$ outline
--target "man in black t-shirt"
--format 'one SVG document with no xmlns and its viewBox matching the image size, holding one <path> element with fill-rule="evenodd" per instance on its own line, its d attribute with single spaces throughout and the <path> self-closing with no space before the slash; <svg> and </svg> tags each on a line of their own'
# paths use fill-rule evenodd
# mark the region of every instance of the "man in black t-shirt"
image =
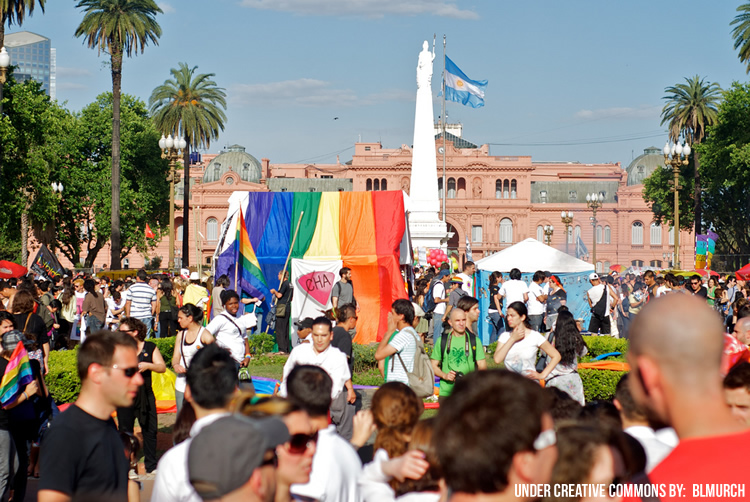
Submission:
<svg viewBox="0 0 750 502">
<path fill-rule="evenodd" d="M 117 407 L 129 407 L 133 402 L 139 387 L 144 383 L 138 368 L 138 354 L 135 339 L 122 332 L 99 331 L 89 336 L 79 349 L 77 367 L 82 386 L 77 401 L 55 419 L 54 425 L 45 433 L 41 446 L 40 475 L 38 502 L 68 501 L 127 502 L 127 496 L 129 461 L 125 456 L 120 438 L 111 416 Z"/>
<path fill-rule="evenodd" d="M 351 332 L 356 328 L 358 318 L 355 305 L 351 303 L 347 303 L 339 306 L 337 310 L 337 324 L 333 329 L 333 338 L 331 342 L 331 346 L 336 347 L 347 356 L 347 360 L 351 374 L 353 374 L 353 345 Z M 356 412 L 355 404 L 348 403 L 346 397 L 346 393 L 342 392 L 336 400 L 331 404 L 331 414 L 332 422 L 336 425 L 338 434 L 348 440 L 351 439 L 353 432 L 353 418 Z"/>
</svg>

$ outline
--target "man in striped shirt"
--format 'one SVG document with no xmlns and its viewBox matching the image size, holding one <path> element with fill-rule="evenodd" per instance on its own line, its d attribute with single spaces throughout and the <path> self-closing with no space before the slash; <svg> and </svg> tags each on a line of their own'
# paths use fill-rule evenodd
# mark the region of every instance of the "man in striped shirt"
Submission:
<svg viewBox="0 0 750 502">
<path fill-rule="evenodd" d="M 157 301 L 156 291 L 147 283 L 148 275 L 144 269 L 140 269 L 137 273 L 136 278 L 136 283 L 130 286 L 126 292 L 125 297 L 126 301 L 125 308 L 125 313 L 126 317 L 133 317 L 140 320 L 148 327 L 149 338 L 153 329 L 154 316 L 157 311 Z"/>
</svg>

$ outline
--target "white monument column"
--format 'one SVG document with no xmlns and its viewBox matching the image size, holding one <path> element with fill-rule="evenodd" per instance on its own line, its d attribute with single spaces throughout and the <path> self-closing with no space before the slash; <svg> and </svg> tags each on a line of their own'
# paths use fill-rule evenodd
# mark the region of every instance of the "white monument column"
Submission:
<svg viewBox="0 0 750 502">
<path fill-rule="evenodd" d="M 417 71 L 417 90 L 410 189 L 409 226 L 413 247 L 442 248 L 447 237 L 447 224 L 439 219 L 440 204 L 438 190 L 438 180 L 431 82 L 433 70 L 434 51 L 429 51 L 429 45 L 426 40 L 419 55 Z"/>
</svg>

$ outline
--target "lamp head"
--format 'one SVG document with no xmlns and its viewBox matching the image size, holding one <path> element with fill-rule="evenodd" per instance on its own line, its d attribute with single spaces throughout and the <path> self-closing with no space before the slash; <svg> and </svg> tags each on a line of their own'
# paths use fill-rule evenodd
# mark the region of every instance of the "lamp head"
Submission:
<svg viewBox="0 0 750 502">
<path fill-rule="evenodd" d="M 683 155 L 687 156 L 686 157 L 690 155 L 691 151 L 691 148 L 687 141 L 683 147 Z"/>
<path fill-rule="evenodd" d="M 668 141 L 663 148 L 663 153 L 665 156 L 669 156 L 670 152 L 670 146 Z"/>
<path fill-rule="evenodd" d="M 0 48 L 0 68 L 8 68 L 10 65 L 10 56 L 7 51 L 5 47 Z"/>
<path fill-rule="evenodd" d="M 171 134 L 167 136 L 165 144 L 166 144 L 166 148 L 170 149 L 174 147 L 174 140 Z"/>
<path fill-rule="evenodd" d="M 162 150 L 166 148 L 166 139 L 163 133 L 158 143 L 160 148 Z"/>
</svg>

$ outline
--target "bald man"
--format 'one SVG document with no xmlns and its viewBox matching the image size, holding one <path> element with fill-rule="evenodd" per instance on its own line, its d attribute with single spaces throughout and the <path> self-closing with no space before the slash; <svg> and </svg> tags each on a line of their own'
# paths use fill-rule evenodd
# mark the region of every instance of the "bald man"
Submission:
<svg viewBox="0 0 750 502">
<path fill-rule="evenodd" d="M 745 346 L 750 345 L 750 317 L 746 317 L 740 319 L 735 323 L 734 330 L 732 334 L 737 340 L 740 343 Z"/>
<path fill-rule="evenodd" d="M 671 483 L 685 485 L 682 494 L 657 492 L 658 497 L 664 502 L 705 497 L 718 501 L 740 498 L 746 499 L 750 493 L 745 456 L 750 449 L 750 433 L 732 415 L 725 401 L 720 370 L 723 346 L 722 325 L 714 311 L 702 299 L 686 295 L 667 295 L 652 301 L 642 309 L 631 325 L 628 358 L 631 368 L 630 389 L 635 400 L 650 410 L 656 418 L 672 426 L 680 437 L 680 445 L 649 474 L 649 481 L 655 485 Z M 707 489 L 721 487 L 720 493 L 706 493 Z M 639 498 L 627 498 L 624 500 L 642 500 Z"/>
</svg>

